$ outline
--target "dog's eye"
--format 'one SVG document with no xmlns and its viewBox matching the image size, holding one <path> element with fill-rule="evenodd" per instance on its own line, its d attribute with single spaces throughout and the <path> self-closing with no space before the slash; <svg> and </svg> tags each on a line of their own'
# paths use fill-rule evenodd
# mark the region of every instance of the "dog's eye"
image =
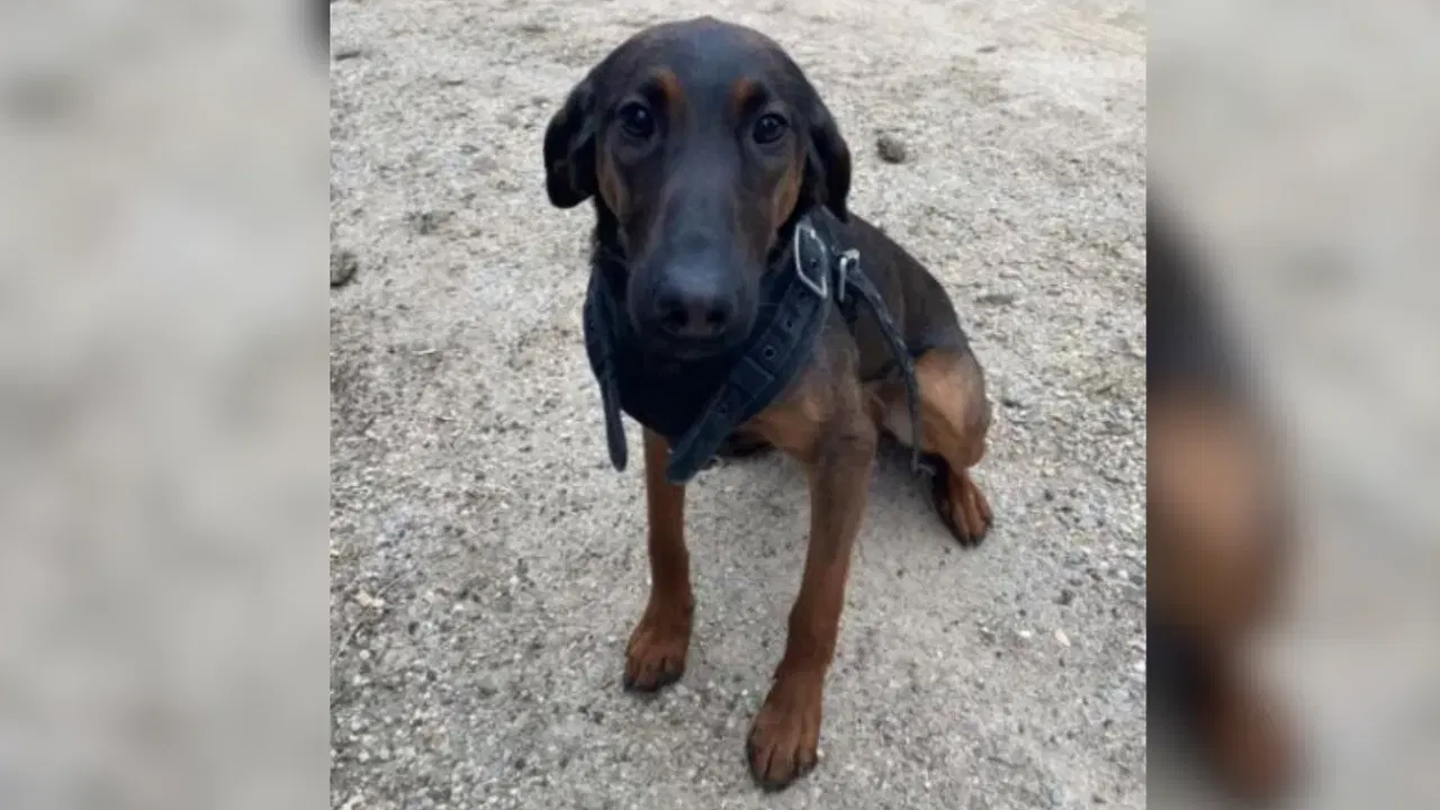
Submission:
<svg viewBox="0 0 1440 810">
<path fill-rule="evenodd" d="M 637 102 L 632 102 L 621 107 L 618 113 L 618 119 L 624 132 L 631 137 L 642 140 L 647 139 L 653 135 L 655 130 L 655 122 L 649 110 L 643 105 Z"/>
<path fill-rule="evenodd" d="M 754 126 L 752 136 L 757 143 L 762 145 L 773 144 L 783 136 L 788 128 L 788 124 L 784 118 L 774 113 L 769 113 L 758 119 Z"/>
</svg>

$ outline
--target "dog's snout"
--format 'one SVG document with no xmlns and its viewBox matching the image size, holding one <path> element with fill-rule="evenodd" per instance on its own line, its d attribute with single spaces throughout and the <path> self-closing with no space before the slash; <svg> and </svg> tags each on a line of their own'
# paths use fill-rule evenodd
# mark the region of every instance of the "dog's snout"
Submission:
<svg viewBox="0 0 1440 810">
<path fill-rule="evenodd" d="M 656 291 L 653 318 L 657 327 L 669 338 L 690 341 L 711 341 L 720 339 L 729 332 L 738 308 L 735 292 L 726 289 L 702 271 L 697 270 L 673 272 Z"/>
</svg>

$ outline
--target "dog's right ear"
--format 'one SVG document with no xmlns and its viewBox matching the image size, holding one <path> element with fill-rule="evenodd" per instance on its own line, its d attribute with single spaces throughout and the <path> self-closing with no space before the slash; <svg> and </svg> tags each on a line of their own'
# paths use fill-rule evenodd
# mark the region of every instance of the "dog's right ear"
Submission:
<svg viewBox="0 0 1440 810">
<path fill-rule="evenodd" d="M 832 115 L 815 90 L 806 82 L 810 113 L 804 179 L 802 194 L 827 207 L 841 223 L 849 221 L 847 202 L 852 176 L 852 162 L 850 150 Z"/>
<path fill-rule="evenodd" d="M 566 209 L 574 207 L 592 196 L 596 188 L 595 151 L 594 79 L 592 73 L 579 83 L 570 93 L 564 105 L 552 118 L 547 128 L 544 140 L 544 157 L 547 193 L 552 204 L 559 208 Z"/>
</svg>

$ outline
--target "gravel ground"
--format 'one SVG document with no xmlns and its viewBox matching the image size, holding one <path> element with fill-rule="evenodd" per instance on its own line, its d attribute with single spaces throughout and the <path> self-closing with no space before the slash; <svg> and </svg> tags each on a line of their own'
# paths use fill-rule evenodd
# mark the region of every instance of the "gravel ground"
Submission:
<svg viewBox="0 0 1440 810">
<path fill-rule="evenodd" d="M 403 0 L 381 3 L 341 0 L 332 6 L 332 226 L 335 251 L 331 308 L 332 807 L 350 808 L 1060 808 L 1145 806 L 1144 595 L 1144 4 L 1133 0 L 974 2 L 755 2 Z M 588 212 L 551 210 L 543 194 L 539 141 L 549 115 L 586 68 L 639 26 L 702 12 L 758 27 L 792 50 L 836 113 L 857 160 L 852 204 L 927 262 L 956 300 L 999 403 L 990 454 L 977 471 L 999 521 L 987 544 L 970 554 L 955 547 L 895 453 L 876 477 L 827 694 L 822 767 L 787 792 L 767 798 L 752 786 L 743 761 L 743 736 L 780 652 L 805 549 L 805 486 L 797 466 L 776 457 L 712 470 L 689 492 L 689 525 L 698 605 L 696 633 L 684 681 L 651 701 L 620 691 L 623 644 L 647 594 L 641 473 L 608 468 L 598 401 L 579 336 Z"/>
</svg>

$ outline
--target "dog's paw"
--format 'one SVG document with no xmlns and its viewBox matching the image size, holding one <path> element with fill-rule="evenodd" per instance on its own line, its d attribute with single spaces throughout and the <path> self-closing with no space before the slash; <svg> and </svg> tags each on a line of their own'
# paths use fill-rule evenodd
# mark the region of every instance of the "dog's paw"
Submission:
<svg viewBox="0 0 1440 810">
<path fill-rule="evenodd" d="M 812 770 L 818 762 L 818 746 L 821 721 L 821 692 L 819 688 L 797 689 L 782 689 L 783 683 L 777 683 L 752 723 L 746 746 L 746 754 L 752 778 L 766 791 L 782 790 Z"/>
<path fill-rule="evenodd" d="M 978 546 L 985 538 L 993 523 L 993 514 L 986 498 L 966 470 L 957 471 L 942 461 L 933 461 L 935 472 L 932 482 L 932 496 L 936 510 L 942 521 L 961 545 L 967 547 Z"/>
<path fill-rule="evenodd" d="M 623 684 L 627 691 L 652 692 L 678 681 L 685 670 L 691 626 L 689 611 L 678 608 L 670 611 L 652 604 L 633 631 L 628 644 Z"/>
</svg>

